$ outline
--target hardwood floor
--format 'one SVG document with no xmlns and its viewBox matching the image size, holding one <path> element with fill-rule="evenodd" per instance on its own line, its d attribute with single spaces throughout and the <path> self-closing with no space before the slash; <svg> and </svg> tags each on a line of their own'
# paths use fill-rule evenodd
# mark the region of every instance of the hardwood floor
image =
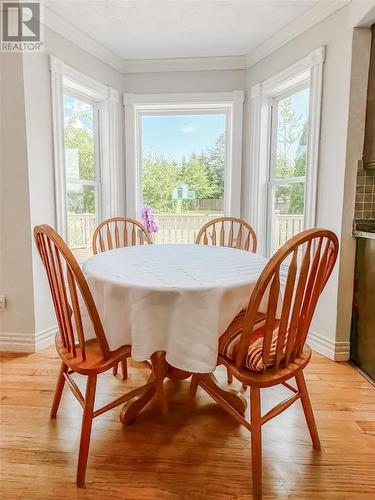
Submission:
<svg viewBox="0 0 375 500">
<path fill-rule="evenodd" d="M 36 354 L 2 354 L 1 359 L 1 475 L 0 496 L 5 499 L 152 499 L 251 499 L 250 434 L 224 412 L 202 391 L 198 389 L 197 406 L 189 411 L 187 404 L 190 381 L 168 382 L 169 415 L 163 416 L 157 404 L 153 403 L 143 411 L 132 425 L 123 428 L 119 421 L 119 407 L 94 420 L 85 489 L 77 489 L 75 485 L 76 464 L 80 429 L 81 408 L 68 390 L 64 392 L 56 421 L 48 420 L 56 379 L 60 364 L 52 348 Z M 335 363 L 315 354 L 305 373 L 321 439 L 322 452 L 313 451 L 299 401 L 281 415 L 265 425 L 263 432 L 263 468 L 264 498 L 294 498 L 299 500 L 322 499 L 375 499 L 375 388 L 347 363 Z M 141 364 L 129 361 L 129 379 L 123 382 L 120 376 L 114 377 L 109 373 L 99 377 L 97 405 L 122 394 L 122 387 L 134 388 L 146 381 L 150 371 Z M 263 412 L 287 395 L 287 388 L 263 390 L 262 401 Z M 226 372 L 218 371 L 218 378 L 225 382 Z"/>
</svg>

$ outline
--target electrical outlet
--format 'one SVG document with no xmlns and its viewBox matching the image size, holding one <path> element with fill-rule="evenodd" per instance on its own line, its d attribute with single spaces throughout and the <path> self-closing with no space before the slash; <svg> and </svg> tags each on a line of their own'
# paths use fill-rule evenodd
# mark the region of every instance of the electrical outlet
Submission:
<svg viewBox="0 0 375 500">
<path fill-rule="evenodd" d="M 0 310 L 5 309 L 6 307 L 6 300 L 5 295 L 0 295 Z"/>
</svg>

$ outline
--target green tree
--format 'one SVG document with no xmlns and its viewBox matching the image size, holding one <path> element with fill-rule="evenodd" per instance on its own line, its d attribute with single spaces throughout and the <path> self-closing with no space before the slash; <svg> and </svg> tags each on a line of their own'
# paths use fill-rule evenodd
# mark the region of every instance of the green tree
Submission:
<svg viewBox="0 0 375 500">
<path fill-rule="evenodd" d="M 172 199 L 172 195 L 173 189 L 179 184 L 179 173 L 177 163 L 160 155 L 156 155 L 150 154 L 143 159 L 142 169 L 143 167 L 143 201 L 157 211 L 164 212 L 174 212 L 174 203 Z"/>
<path fill-rule="evenodd" d="M 92 115 L 83 112 L 81 113 L 74 113 L 68 120 L 65 126 L 65 135 L 64 133 L 65 148 L 78 150 L 79 166 L 79 175 L 80 179 L 91 180 L 95 178 L 94 161 L 94 143 L 92 129 Z M 88 126 L 81 126 L 82 122 L 88 124 Z"/>
<path fill-rule="evenodd" d="M 180 170 L 180 180 L 188 185 L 190 190 L 195 191 L 197 198 L 208 198 L 212 197 L 214 190 L 210 181 L 208 168 L 202 156 L 198 156 L 197 154 L 193 153 L 189 159 L 183 164 Z"/>
<path fill-rule="evenodd" d="M 219 198 L 223 196 L 224 190 L 224 164 L 225 144 L 224 133 L 218 139 L 214 147 L 206 152 L 199 153 L 192 153 L 187 159 L 185 156 L 179 164 L 172 160 L 167 158 L 160 154 L 150 154 L 143 158 L 143 200 L 157 211 L 162 212 L 174 212 L 176 207 L 176 203 L 172 198 L 173 189 L 184 182 L 188 185 L 189 190 L 195 191 L 196 198 L 200 199 L 215 198 Z M 186 208 L 190 206 L 190 201 L 185 201 L 182 205 Z"/>
<path fill-rule="evenodd" d="M 78 152 L 78 174 L 80 179 L 91 180 L 95 179 L 94 158 L 94 143 L 92 131 L 92 121 L 93 117 L 89 113 L 83 112 L 78 112 L 71 115 L 65 125 L 64 136 L 65 146 L 66 150 L 73 150 Z M 77 213 L 95 213 L 95 191 L 92 186 L 82 186 L 82 190 L 80 193 L 72 191 L 68 192 L 68 210 Z M 86 127 L 81 125 L 86 123 Z"/>
<path fill-rule="evenodd" d="M 277 169 L 277 175 L 283 177 L 292 175 L 294 166 L 294 162 L 296 151 L 296 145 L 302 134 L 304 127 L 304 121 L 301 116 L 295 112 L 292 106 L 292 99 L 290 96 L 279 101 L 278 108 L 277 131 L 277 167 L 281 168 L 280 173 Z"/>
<path fill-rule="evenodd" d="M 225 157 L 225 136 L 224 131 L 218 138 L 213 148 L 209 148 L 205 157 L 205 161 L 207 165 L 208 169 L 208 175 L 212 189 L 212 198 L 222 198 L 224 195 L 224 179 Z"/>
<path fill-rule="evenodd" d="M 294 177 L 298 177 L 305 176 L 306 168 L 306 155 L 307 151 L 308 131 L 308 126 L 307 121 L 304 124 L 302 132 L 299 141 L 293 173 Z M 291 186 L 289 209 L 289 214 L 303 214 L 304 210 L 304 184 L 298 183 Z"/>
<path fill-rule="evenodd" d="M 307 122 L 302 119 L 302 117 L 295 112 L 292 106 L 292 99 L 289 97 L 281 100 L 278 107 L 277 138 L 276 165 L 276 175 L 281 178 L 292 177 L 299 177 L 305 175 L 306 161 L 307 135 Z M 283 205 L 288 205 L 288 213 L 293 214 L 302 214 L 304 209 L 304 183 L 297 183 L 295 184 L 281 185 L 277 186 L 276 195 L 276 207 Z"/>
</svg>

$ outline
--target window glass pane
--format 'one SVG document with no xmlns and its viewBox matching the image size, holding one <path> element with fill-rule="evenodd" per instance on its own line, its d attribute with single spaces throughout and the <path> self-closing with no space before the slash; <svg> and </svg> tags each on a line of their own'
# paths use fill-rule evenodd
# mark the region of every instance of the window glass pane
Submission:
<svg viewBox="0 0 375 500">
<path fill-rule="evenodd" d="M 277 119 L 276 142 L 276 177 L 281 178 L 305 176 L 307 147 L 308 131 L 309 89 L 307 88 L 281 99 L 277 103 Z"/>
<path fill-rule="evenodd" d="M 272 225 L 272 254 L 293 236 L 297 234 L 303 230 L 304 206 L 304 183 L 283 184 L 274 186 L 273 191 L 273 214 L 271 223 Z"/>
<path fill-rule="evenodd" d="M 94 105 L 69 95 L 64 95 L 64 133 L 66 180 L 67 217 L 67 230 L 68 244 L 79 261 L 83 261 L 92 254 L 92 235 L 98 221 L 97 206 L 97 195 L 95 161 L 95 149 L 97 145 L 94 132 Z"/>
<path fill-rule="evenodd" d="M 67 207 L 68 215 L 67 222 L 68 244 L 71 249 L 82 249 L 91 247 L 91 242 L 93 233 L 97 224 L 96 207 L 96 187 L 92 185 L 85 185 L 77 183 L 67 183 Z"/>
<path fill-rule="evenodd" d="M 94 110 L 92 105 L 68 95 L 64 95 L 64 130 L 65 152 L 66 174 L 67 178 L 92 180 L 95 179 L 94 146 Z"/>
<path fill-rule="evenodd" d="M 142 176 L 143 203 L 151 206 L 157 217 L 159 229 L 153 239 L 158 243 L 193 243 L 198 232 L 202 225 L 223 212 L 224 197 L 225 139 L 226 115 L 221 113 L 212 114 L 142 116 L 142 145 L 143 149 Z"/>
</svg>

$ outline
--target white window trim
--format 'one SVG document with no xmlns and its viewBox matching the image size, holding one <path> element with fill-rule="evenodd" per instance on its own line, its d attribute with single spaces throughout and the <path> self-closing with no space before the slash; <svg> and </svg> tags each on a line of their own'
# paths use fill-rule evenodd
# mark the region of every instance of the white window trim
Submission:
<svg viewBox="0 0 375 500">
<path fill-rule="evenodd" d="M 122 96 L 125 109 L 126 176 L 126 208 L 128 217 L 138 217 L 142 199 L 141 184 L 139 177 L 141 172 L 142 156 L 140 137 L 141 118 L 143 114 L 150 112 L 169 113 L 192 113 L 220 111 L 226 114 L 226 144 L 228 144 L 226 161 L 224 213 L 234 216 L 240 216 L 241 200 L 239 195 L 241 188 L 242 140 L 243 112 L 244 92 L 240 90 L 231 92 L 209 93 L 154 94 L 133 94 L 127 93 Z"/>
<path fill-rule="evenodd" d="M 250 96 L 250 185 L 248 196 L 250 201 L 248 218 L 257 235 L 259 254 L 268 255 L 269 251 L 267 240 L 268 188 L 269 163 L 270 125 L 270 102 L 276 96 L 295 86 L 297 87 L 306 80 L 310 80 L 309 125 L 309 136 L 305 190 L 304 228 L 314 227 L 316 214 L 317 184 L 321 111 L 323 66 L 325 59 L 325 49 L 323 45 L 303 59 L 274 76 L 251 87 Z"/>
<path fill-rule="evenodd" d="M 100 155 L 100 176 L 97 180 L 101 188 L 98 193 L 101 199 L 97 203 L 99 208 L 98 219 L 119 215 L 119 161 L 118 138 L 119 129 L 118 110 L 118 92 L 114 89 L 106 86 L 94 80 L 65 64 L 60 60 L 51 55 L 50 62 L 51 80 L 54 153 L 55 187 L 57 229 L 64 239 L 67 239 L 67 217 L 64 130 L 64 121 L 63 98 L 65 89 L 79 95 L 97 104 L 100 115 L 99 131 Z"/>
</svg>

